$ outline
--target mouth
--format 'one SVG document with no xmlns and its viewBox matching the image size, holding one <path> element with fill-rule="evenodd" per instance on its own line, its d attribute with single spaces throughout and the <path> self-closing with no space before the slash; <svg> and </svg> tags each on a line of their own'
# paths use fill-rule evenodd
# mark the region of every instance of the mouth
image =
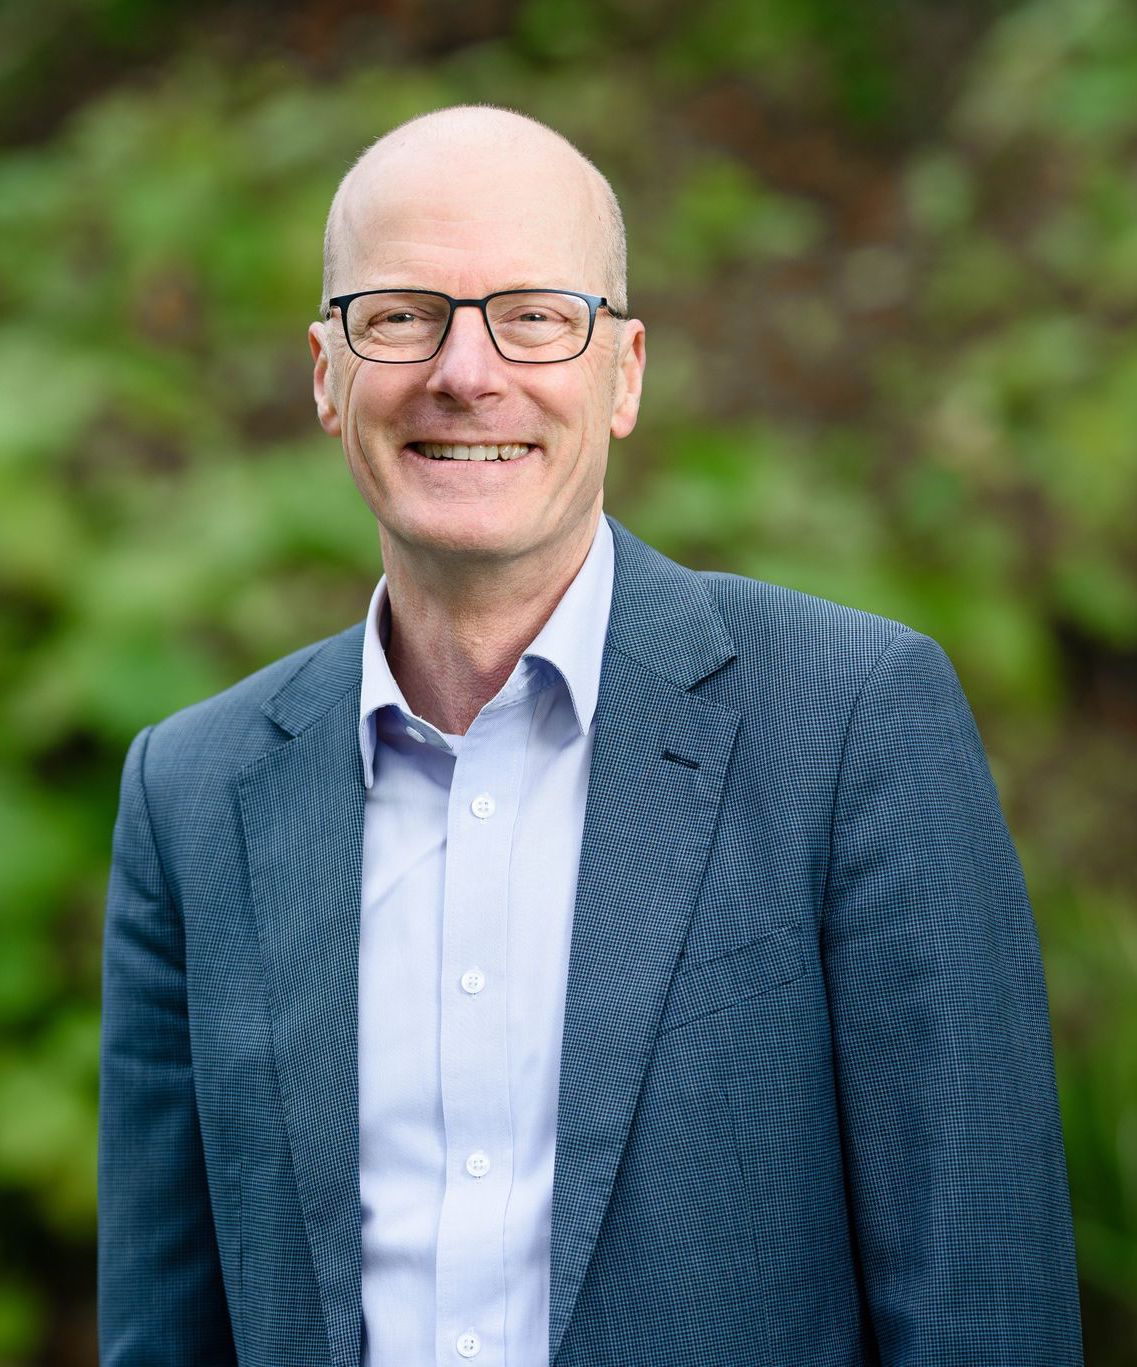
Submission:
<svg viewBox="0 0 1137 1367">
<path fill-rule="evenodd" d="M 407 447 L 417 454 L 432 460 L 440 461 L 506 462 L 520 459 L 534 449 L 530 443 L 470 444 L 423 442 L 410 442 Z"/>
</svg>

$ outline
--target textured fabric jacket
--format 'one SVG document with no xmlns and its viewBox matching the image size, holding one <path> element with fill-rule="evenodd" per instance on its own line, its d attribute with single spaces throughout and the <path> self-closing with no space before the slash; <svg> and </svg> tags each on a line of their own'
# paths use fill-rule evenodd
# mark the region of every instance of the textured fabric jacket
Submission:
<svg viewBox="0 0 1137 1367">
<path fill-rule="evenodd" d="M 558 1367 L 1063 1367 L 1081 1362 L 1072 1236 L 1043 981 L 1034 922 L 973 721 L 951 667 L 935 643 L 895 623 L 750 580 L 680 569 L 615 524 L 615 587 L 602 673 L 566 997 L 552 1221 L 550 1359 Z M 106 926 L 100 1177 L 100 1329 L 103 1367 L 356 1367 L 361 1350 L 356 985 L 364 792 L 357 736 L 361 627 L 309 648 L 141 734 L 126 759 Z"/>
</svg>

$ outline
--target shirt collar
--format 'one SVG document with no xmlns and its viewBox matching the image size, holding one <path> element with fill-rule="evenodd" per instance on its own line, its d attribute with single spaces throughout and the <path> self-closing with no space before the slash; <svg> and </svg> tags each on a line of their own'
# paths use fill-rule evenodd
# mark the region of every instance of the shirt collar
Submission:
<svg viewBox="0 0 1137 1367">
<path fill-rule="evenodd" d="M 531 661 L 540 660 L 552 666 L 564 681 L 581 735 L 590 730 L 597 703 L 602 658 L 612 598 L 614 555 L 612 533 L 606 517 L 601 514 L 588 555 L 549 618 L 521 658 L 502 691 L 509 689 L 519 672 L 528 669 Z M 410 719 L 413 715 L 389 667 L 385 651 L 388 632 L 388 603 L 387 582 L 384 574 L 373 592 L 364 626 L 359 733 L 366 787 L 373 785 L 376 739 L 375 712 L 386 706 L 395 706 Z"/>
</svg>

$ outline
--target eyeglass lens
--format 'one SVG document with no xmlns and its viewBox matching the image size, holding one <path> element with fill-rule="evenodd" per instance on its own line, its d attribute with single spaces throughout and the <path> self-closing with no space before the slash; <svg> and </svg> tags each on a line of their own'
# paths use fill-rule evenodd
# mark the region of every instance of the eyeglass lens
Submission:
<svg viewBox="0 0 1137 1367">
<path fill-rule="evenodd" d="M 518 291 L 495 296 L 486 303 L 486 316 L 493 339 L 504 358 L 520 361 L 569 360 L 582 352 L 588 340 L 590 313 L 588 302 L 575 296 L 539 291 Z M 352 350 L 366 358 L 387 361 L 412 361 L 429 359 L 437 350 L 449 318 L 450 307 L 446 299 L 428 293 L 409 290 L 361 295 L 350 302 L 345 323 Z"/>
</svg>

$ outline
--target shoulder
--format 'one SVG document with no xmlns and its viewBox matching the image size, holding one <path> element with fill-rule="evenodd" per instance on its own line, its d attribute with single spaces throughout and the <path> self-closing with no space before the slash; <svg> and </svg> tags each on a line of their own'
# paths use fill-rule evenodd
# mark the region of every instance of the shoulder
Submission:
<svg viewBox="0 0 1137 1367">
<path fill-rule="evenodd" d="M 672 665 L 676 657 L 693 663 L 689 676 L 707 680 L 704 689 L 726 705 L 787 708 L 815 706 L 830 714 L 846 707 L 872 676 L 929 672 L 941 676 L 953 673 L 940 647 L 930 638 L 894 619 L 792 589 L 732 573 L 692 569 L 675 563 L 611 519 L 616 538 L 617 574 L 612 607 L 620 642 L 662 673 L 682 674 Z"/>
<path fill-rule="evenodd" d="M 613 607 L 621 619 L 650 627 L 656 634 L 672 630 L 721 628 L 740 654 L 759 649 L 768 661 L 772 650 L 778 658 L 800 655 L 816 659 L 817 655 L 873 656 L 899 635 L 912 634 L 910 628 L 889 618 L 775 584 L 731 573 L 693 569 L 675 562 L 610 518 L 615 538 L 616 572 Z"/>
<path fill-rule="evenodd" d="M 897 620 L 791 589 L 727 573 L 693 572 L 713 603 L 737 652 L 728 674 L 745 699 L 776 711 L 807 709 L 815 720 L 842 723 L 865 697 L 927 692 L 955 709 L 961 700 L 958 681 L 951 663 L 937 641 Z"/>
<path fill-rule="evenodd" d="M 913 629 L 893 619 L 786 587 L 729 573 L 691 570 L 719 612 L 728 631 L 741 646 L 752 642 L 767 650 L 774 649 L 785 655 L 801 654 L 812 659 L 836 653 L 849 660 L 873 658 L 902 637 L 919 635 Z"/>
<path fill-rule="evenodd" d="M 230 774 L 288 739 L 288 728 L 282 727 L 277 702 L 283 697 L 308 699 L 313 716 L 328 709 L 353 688 L 358 691 L 362 637 L 361 623 L 304 647 L 268 665 L 217 694 L 174 713 L 150 727 L 134 743 L 144 752 L 147 783 L 154 776 L 213 770 Z"/>
</svg>

